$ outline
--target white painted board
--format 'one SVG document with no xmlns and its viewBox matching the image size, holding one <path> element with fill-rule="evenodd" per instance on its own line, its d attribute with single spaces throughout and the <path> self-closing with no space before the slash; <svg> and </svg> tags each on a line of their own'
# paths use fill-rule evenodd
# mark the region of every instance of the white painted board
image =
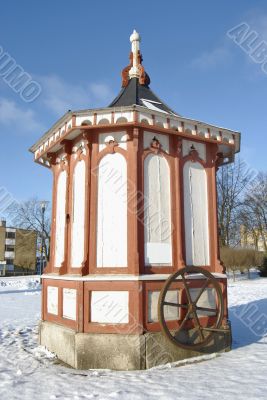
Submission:
<svg viewBox="0 0 267 400">
<path fill-rule="evenodd" d="M 215 309 L 216 309 L 216 300 L 215 289 L 211 288 L 206 288 L 197 303 L 197 306 L 206 308 Z M 190 289 L 190 292 L 192 300 L 194 301 L 197 297 L 200 292 L 201 288 L 200 289 L 196 288 L 192 288 L 194 289 Z M 198 316 L 212 316 L 216 315 L 216 313 L 211 311 L 207 311 L 199 310 L 197 312 Z"/>
<path fill-rule="evenodd" d="M 63 288 L 63 318 L 69 319 L 72 320 L 76 320 L 77 298 L 77 290 L 75 289 L 67 288 Z"/>
<path fill-rule="evenodd" d="M 57 287 L 49 286 L 47 288 L 47 311 L 49 314 L 58 315 L 58 289 Z"/>
<path fill-rule="evenodd" d="M 125 158 L 119 153 L 105 155 L 99 164 L 98 183 L 98 201 L 97 224 L 97 267 L 127 267 L 127 166 Z"/>
<path fill-rule="evenodd" d="M 160 292 L 161 291 L 149 291 L 148 296 L 148 321 L 151 322 L 158 322 L 158 303 Z M 179 318 L 179 310 L 181 310 L 177 307 L 168 306 L 164 306 L 164 312 L 165 320 L 168 321 L 178 320 Z M 179 303 L 179 290 L 169 290 L 166 294 L 165 301 L 175 303 Z"/>
<path fill-rule="evenodd" d="M 129 323 L 129 291 L 91 291 L 91 322 L 113 324 Z"/>
<path fill-rule="evenodd" d="M 144 164 L 144 218 L 145 248 L 145 265 L 157 264 L 161 265 L 163 264 L 170 265 L 172 262 L 172 232 L 170 194 L 170 169 L 167 161 L 162 155 L 149 154 L 146 158 Z"/>
<path fill-rule="evenodd" d="M 208 215 L 207 178 L 205 169 L 200 163 L 187 161 L 184 166 L 183 176 L 184 182 L 184 209 L 185 231 L 186 253 L 186 261 L 187 265 L 202 266 L 209 265 L 210 261 L 209 248 L 209 238 Z"/>
<path fill-rule="evenodd" d="M 55 267 L 60 267 L 64 259 L 65 253 L 64 255 L 65 245 L 65 229 L 66 217 L 65 213 L 66 203 L 66 191 L 67 175 L 66 171 L 62 171 L 59 176 L 58 181 L 57 190 L 56 213 L 56 224 L 55 247 Z"/>
<path fill-rule="evenodd" d="M 81 267 L 82 263 L 84 259 L 84 240 L 85 218 L 85 166 L 85 161 L 81 159 L 76 165 L 74 170 L 73 183 L 73 205 L 72 216 L 73 220 L 72 225 L 71 257 L 71 264 L 73 268 L 77 267 Z"/>
</svg>

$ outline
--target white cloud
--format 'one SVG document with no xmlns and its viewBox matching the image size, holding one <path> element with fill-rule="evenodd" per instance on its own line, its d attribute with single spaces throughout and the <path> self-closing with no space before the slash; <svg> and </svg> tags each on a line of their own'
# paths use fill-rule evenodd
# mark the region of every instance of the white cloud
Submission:
<svg viewBox="0 0 267 400">
<path fill-rule="evenodd" d="M 95 97 L 97 99 L 104 102 L 109 101 L 111 102 L 113 94 L 111 90 L 106 84 L 98 83 L 94 83 L 90 85 L 90 88 L 92 93 Z"/>
<path fill-rule="evenodd" d="M 44 129 L 43 125 L 39 121 L 34 111 L 28 108 L 23 108 L 21 107 L 13 101 L 11 101 L 5 98 L 0 98 L 0 125 L 5 127 L 9 127 L 13 126 L 16 130 L 24 133 L 30 132 L 30 133 L 42 130 Z"/>
<path fill-rule="evenodd" d="M 257 32 L 261 37 L 261 39 L 267 41 L 267 15 L 262 12 L 262 10 L 252 10 L 247 13 L 247 14 L 244 19 L 244 23 L 245 22 L 250 26 L 251 30 L 253 30 Z"/>
<path fill-rule="evenodd" d="M 192 62 L 192 66 L 201 69 L 208 69 L 216 67 L 220 65 L 224 65 L 230 61 L 231 55 L 230 51 L 227 48 L 224 44 L 210 51 L 204 52 L 199 56 L 195 58 Z"/>
<path fill-rule="evenodd" d="M 233 46 L 233 42 L 226 36 L 228 32 L 225 32 L 225 37 L 223 42 L 215 48 L 210 50 L 205 51 L 194 59 L 191 64 L 194 67 L 201 69 L 211 69 L 219 66 L 228 64 L 232 59 L 235 54 L 238 55 L 238 46 L 236 45 Z M 262 39 L 263 40 L 267 41 L 267 15 L 263 13 L 260 9 L 251 9 L 244 15 L 240 17 L 240 20 L 237 20 L 235 26 L 236 26 L 242 23 L 246 23 L 250 27 L 249 32 L 254 31 L 259 35 L 258 39 L 259 43 Z M 250 58 L 246 54 L 245 60 L 247 60 L 247 64 L 252 65 Z M 235 27 L 233 26 L 229 26 L 229 30 Z"/>
<path fill-rule="evenodd" d="M 84 85 L 71 83 L 66 82 L 56 75 L 47 76 L 39 77 L 38 80 L 42 87 L 42 93 L 40 97 L 40 102 L 44 104 L 47 108 L 55 114 L 60 116 L 70 109 L 75 110 L 79 109 L 94 108 L 97 106 L 106 106 L 107 102 L 112 100 L 112 93 L 108 85 L 101 83 L 93 83 Z"/>
</svg>

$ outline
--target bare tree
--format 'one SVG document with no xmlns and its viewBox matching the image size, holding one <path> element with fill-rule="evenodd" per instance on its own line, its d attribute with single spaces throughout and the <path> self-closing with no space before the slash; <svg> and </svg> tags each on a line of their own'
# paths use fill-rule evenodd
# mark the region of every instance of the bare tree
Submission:
<svg viewBox="0 0 267 400">
<path fill-rule="evenodd" d="M 240 229 L 240 212 L 243 206 L 244 195 L 249 185 L 252 181 L 254 177 L 254 172 L 248 168 L 247 164 L 238 157 L 234 164 L 228 164 L 220 168 L 217 174 L 217 184 L 218 206 L 218 219 L 220 230 L 220 242 L 221 246 L 235 246 L 240 243 L 240 237 L 239 233 Z"/>
<path fill-rule="evenodd" d="M 51 212 L 50 208 L 48 205 L 44 217 L 44 226 L 42 224 L 42 214 L 41 203 L 37 198 L 33 198 L 23 202 L 13 202 L 7 211 L 8 219 L 17 227 L 36 231 L 37 233 L 38 248 L 40 249 L 41 245 L 42 233 L 44 227 L 44 250 L 46 261 L 49 261 L 50 246 Z"/>
</svg>

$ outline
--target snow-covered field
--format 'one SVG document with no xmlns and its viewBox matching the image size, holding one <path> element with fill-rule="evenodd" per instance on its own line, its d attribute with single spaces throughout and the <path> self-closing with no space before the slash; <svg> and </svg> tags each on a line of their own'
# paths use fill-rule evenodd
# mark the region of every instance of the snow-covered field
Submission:
<svg viewBox="0 0 267 400">
<path fill-rule="evenodd" d="M 39 347 L 37 341 L 37 329 L 40 316 L 40 287 L 37 277 L 27 277 L 23 278 L 0 278 L 0 400 L 31 399 L 45 400 L 60 399 L 68 400 L 93 399 L 125 399 L 129 400 L 158 399 L 209 399 L 220 398 L 224 400 L 255 399 L 267 399 L 266 381 L 267 369 L 267 279 L 263 278 L 233 282 L 229 280 L 229 305 L 234 337 L 233 350 L 228 353 L 211 355 L 195 363 L 191 360 L 188 364 L 181 366 L 170 365 L 146 371 L 128 372 L 98 371 L 76 371 L 58 364 L 52 354 Z"/>
</svg>

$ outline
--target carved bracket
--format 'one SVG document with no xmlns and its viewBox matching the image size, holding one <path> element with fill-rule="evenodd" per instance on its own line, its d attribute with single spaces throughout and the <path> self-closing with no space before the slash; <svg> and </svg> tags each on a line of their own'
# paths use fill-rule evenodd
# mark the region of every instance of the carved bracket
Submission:
<svg viewBox="0 0 267 400">
<path fill-rule="evenodd" d="M 155 135 L 150 145 L 150 149 L 156 154 L 158 154 L 160 151 L 162 146 L 160 142 L 156 137 Z"/>
</svg>

